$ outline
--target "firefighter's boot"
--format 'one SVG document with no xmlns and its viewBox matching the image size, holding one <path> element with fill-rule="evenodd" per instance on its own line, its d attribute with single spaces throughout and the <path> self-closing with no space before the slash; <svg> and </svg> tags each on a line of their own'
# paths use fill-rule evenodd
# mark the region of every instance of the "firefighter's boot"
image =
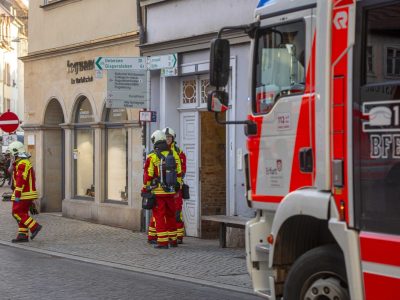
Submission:
<svg viewBox="0 0 400 300">
<path fill-rule="evenodd" d="M 42 228 L 42 225 L 39 225 L 39 223 L 35 230 L 31 233 L 31 240 L 33 240 Z"/>
<path fill-rule="evenodd" d="M 156 245 L 157 244 L 157 240 L 153 239 L 150 239 L 146 242 L 151 245 Z"/>
<path fill-rule="evenodd" d="M 154 245 L 154 248 L 157 249 L 168 249 L 169 248 L 168 245 L 163 245 L 158 244 Z"/>
<path fill-rule="evenodd" d="M 18 234 L 16 238 L 11 241 L 13 243 L 18 243 L 29 242 L 28 235 L 24 234 Z"/>
</svg>

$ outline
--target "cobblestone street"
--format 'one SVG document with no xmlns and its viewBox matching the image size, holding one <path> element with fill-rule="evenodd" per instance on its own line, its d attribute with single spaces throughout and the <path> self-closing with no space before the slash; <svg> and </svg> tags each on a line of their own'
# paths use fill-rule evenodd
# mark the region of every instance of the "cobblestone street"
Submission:
<svg viewBox="0 0 400 300">
<path fill-rule="evenodd" d="M 25 244 L 20 248 L 28 248 L 53 252 L 102 262 L 111 263 L 134 268 L 145 273 L 154 272 L 161 276 L 187 280 L 194 282 L 199 281 L 204 284 L 223 286 L 245 292 L 252 293 L 250 279 L 247 273 L 245 261 L 245 253 L 244 249 L 227 248 L 223 249 L 219 248 L 217 240 L 206 240 L 186 237 L 182 246 L 165 250 L 154 249 L 146 243 L 146 234 L 139 232 L 134 232 L 124 229 L 111 227 L 62 217 L 61 214 L 43 213 L 37 216 L 39 223 L 43 225 L 43 229 L 34 241 Z M 11 245 L 10 240 L 15 236 L 17 229 L 15 221 L 11 215 L 11 202 L 0 201 L 0 237 L 1 243 Z M 0 188 L 0 193 L 7 192 L 9 188 Z"/>
</svg>

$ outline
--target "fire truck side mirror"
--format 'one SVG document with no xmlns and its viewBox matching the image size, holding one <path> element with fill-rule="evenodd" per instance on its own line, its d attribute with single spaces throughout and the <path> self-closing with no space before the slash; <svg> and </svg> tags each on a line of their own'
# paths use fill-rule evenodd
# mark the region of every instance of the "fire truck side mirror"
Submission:
<svg viewBox="0 0 400 300">
<path fill-rule="evenodd" d="M 229 94 L 224 91 L 212 91 L 208 93 L 207 101 L 207 105 L 208 111 L 213 112 L 223 112 L 227 110 L 228 110 Z"/>
<path fill-rule="evenodd" d="M 227 85 L 229 78 L 230 68 L 229 70 L 230 64 L 230 46 L 228 40 L 224 39 L 217 38 L 212 40 L 210 50 L 210 85 L 217 87 L 223 87 Z"/>
</svg>

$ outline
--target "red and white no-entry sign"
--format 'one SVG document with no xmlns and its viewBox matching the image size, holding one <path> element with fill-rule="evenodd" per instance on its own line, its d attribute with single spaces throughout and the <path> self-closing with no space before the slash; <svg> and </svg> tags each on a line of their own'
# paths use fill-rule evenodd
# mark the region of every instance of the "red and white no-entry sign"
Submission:
<svg viewBox="0 0 400 300">
<path fill-rule="evenodd" d="M 19 121 L 18 116 L 14 113 L 8 111 L 0 115 L 0 128 L 4 131 L 10 133 L 16 131 L 19 125 Z"/>
</svg>

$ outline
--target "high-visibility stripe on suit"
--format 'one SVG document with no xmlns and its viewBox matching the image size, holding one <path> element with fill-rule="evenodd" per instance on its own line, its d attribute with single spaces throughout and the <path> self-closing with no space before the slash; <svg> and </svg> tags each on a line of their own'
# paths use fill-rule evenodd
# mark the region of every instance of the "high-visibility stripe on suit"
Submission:
<svg viewBox="0 0 400 300">
<path fill-rule="evenodd" d="M 178 241 L 182 242 L 183 241 L 184 231 L 184 222 L 182 212 L 183 200 L 182 196 L 182 192 L 180 189 L 175 196 L 176 221 L 177 229 L 177 237 Z M 184 178 L 186 173 L 186 156 L 184 152 L 177 146 L 175 142 L 173 142 L 170 147 L 171 149 L 172 150 L 176 152 L 180 159 L 181 163 L 182 174 L 182 178 Z"/>
<path fill-rule="evenodd" d="M 13 176 L 14 190 L 11 199 L 13 201 L 12 210 L 12 214 L 18 224 L 19 230 L 19 234 L 24 234 L 28 235 L 28 231 L 34 232 L 39 225 L 29 214 L 29 209 L 32 204 L 33 200 L 37 199 L 38 195 L 36 190 L 35 181 L 35 173 L 29 160 L 24 158 L 21 158 L 14 163 L 14 171 Z M 14 198 L 18 198 L 21 200 L 16 202 Z"/>
<path fill-rule="evenodd" d="M 143 187 L 143 191 L 145 191 L 147 187 L 150 187 L 154 179 L 158 179 L 158 182 L 153 191 L 156 197 L 156 204 L 152 211 L 153 211 L 153 216 L 155 220 L 155 226 L 157 238 L 157 244 L 163 246 L 168 245 L 170 239 L 172 244 L 177 244 L 176 231 L 175 208 L 175 202 L 174 197 L 176 193 L 175 191 L 165 191 L 160 182 L 160 178 L 162 175 L 160 169 L 161 160 L 158 154 L 153 151 L 147 157 L 144 168 Z M 176 165 L 177 179 L 180 185 L 182 181 L 181 176 L 181 165 L 179 156 L 175 152 L 171 151 L 175 159 Z M 165 157 L 171 152 L 167 150 L 160 153 Z M 150 237 L 150 230 L 149 232 L 149 239 L 154 239 L 154 237 Z M 154 234 L 153 229 L 151 234 Z"/>
</svg>

